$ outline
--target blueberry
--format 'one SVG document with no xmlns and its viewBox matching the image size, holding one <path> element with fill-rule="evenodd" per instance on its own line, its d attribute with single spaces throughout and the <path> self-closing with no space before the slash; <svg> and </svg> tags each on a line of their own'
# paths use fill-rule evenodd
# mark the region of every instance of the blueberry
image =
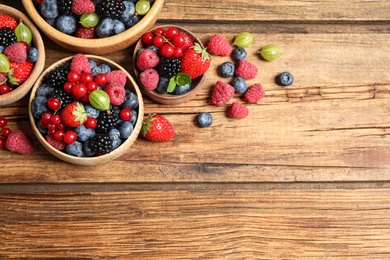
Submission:
<svg viewBox="0 0 390 260">
<path fill-rule="evenodd" d="M 132 17 L 135 13 L 135 6 L 133 2 L 129 1 L 123 1 L 123 5 L 125 6 L 125 9 L 119 18 L 123 23 L 129 22 Z"/>
<path fill-rule="evenodd" d="M 127 21 L 124 23 L 126 28 L 128 28 L 126 29 L 130 28 L 139 22 L 143 16 L 139 15 L 135 15 L 131 17 L 129 21 Z"/>
<path fill-rule="evenodd" d="M 292 74 L 288 72 L 281 72 L 276 78 L 276 83 L 281 86 L 289 86 L 293 84 L 294 78 Z"/>
<path fill-rule="evenodd" d="M 119 139 L 120 137 L 120 133 L 118 129 L 114 128 L 113 128 L 109 130 L 108 134 L 110 139 L 113 141 L 116 139 Z"/>
<path fill-rule="evenodd" d="M 119 139 L 116 139 L 112 141 L 112 145 L 113 149 L 114 149 L 118 148 L 121 144 L 122 143 L 122 139 L 118 138 Z"/>
<path fill-rule="evenodd" d="M 37 88 L 36 95 L 37 96 L 42 96 L 47 98 L 54 90 L 54 87 L 45 83 L 43 83 Z"/>
<path fill-rule="evenodd" d="M 48 129 L 41 126 L 40 121 L 41 120 L 36 120 L 36 122 L 35 122 L 38 129 L 40 133 L 44 135 L 48 133 Z"/>
<path fill-rule="evenodd" d="M 151 45 L 147 47 L 149 48 L 147 49 L 149 49 L 155 52 L 155 53 L 159 53 L 159 51 L 158 47 L 154 46 L 156 45 Z"/>
<path fill-rule="evenodd" d="M 80 157 L 84 156 L 83 149 L 83 144 L 81 142 L 75 141 L 75 142 L 66 146 L 66 152 L 71 155 L 75 155 L 74 156 Z"/>
<path fill-rule="evenodd" d="M 239 48 L 234 49 L 233 53 L 233 57 L 236 61 L 244 59 L 246 59 L 247 55 L 247 53 L 245 49 L 241 47 L 237 47 Z"/>
<path fill-rule="evenodd" d="M 91 105 L 90 104 L 86 104 L 84 107 L 84 108 L 87 113 L 88 117 L 90 117 L 97 118 L 100 112 L 99 110 L 95 108 Z"/>
<path fill-rule="evenodd" d="M 96 31 L 97 35 L 102 38 L 112 36 L 114 33 L 114 24 L 113 19 L 109 18 L 105 18 L 101 20 L 101 21 L 97 26 Z"/>
<path fill-rule="evenodd" d="M 28 59 L 29 61 L 34 63 L 38 60 L 39 54 L 39 53 L 37 49 L 38 48 L 32 47 L 30 47 L 28 53 Z"/>
<path fill-rule="evenodd" d="M 96 67 L 98 66 L 96 62 L 94 60 L 90 59 L 88 59 L 89 65 L 90 63 L 91 71 Z"/>
<path fill-rule="evenodd" d="M 4 53 L 3 52 L 5 48 L 4 46 L 0 46 L 0 53 Z"/>
<path fill-rule="evenodd" d="M 105 74 L 111 71 L 111 68 L 106 64 L 101 64 L 101 65 L 91 68 L 91 72 L 93 76 L 96 76 L 97 74 L 101 73 Z"/>
<path fill-rule="evenodd" d="M 75 133 L 76 131 L 77 136 L 77 140 L 81 142 L 84 142 L 88 140 L 89 139 L 93 138 L 96 134 L 95 130 L 93 129 L 88 128 L 83 124 L 75 128 L 74 129 Z"/>
<path fill-rule="evenodd" d="M 247 88 L 247 84 L 244 78 L 240 77 L 236 77 L 233 79 L 232 86 L 233 86 L 236 93 L 238 93 L 242 94 L 246 92 L 248 87 Z"/>
<path fill-rule="evenodd" d="M 212 115 L 208 112 L 201 112 L 197 117 L 197 122 L 198 126 L 203 128 L 211 126 L 213 121 Z"/>
<path fill-rule="evenodd" d="M 173 94 L 178 95 L 183 94 L 189 91 L 191 87 L 191 83 L 188 83 L 188 84 L 181 86 L 177 85 L 174 90 L 173 93 Z"/>
<path fill-rule="evenodd" d="M 75 16 L 71 15 L 60 15 L 56 20 L 56 28 L 60 31 L 66 34 L 70 35 L 74 33 L 76 31 L 77 27 L 77 20 Z"/>
<path fill-rule="evenodd" d="M 55 28 L 56 26 L 56 18 L 46 18 L 45 21 L 51 26 Z"/>
<path fill-rule="evenodd" d="M 120 138 L 125 139 L 129 137 L 133 131 L 133 124 L 129 121 L 124 121 L 119 125 L 118 129 L 120 133 Z"/>
<path fill-rule="evenodd" d="M 231 62 L 225 62 L 219 67 L 219 71 L 222 77 L 226 78 L 234 76 L 235 69 L 235 65 Z"/>
<path fill-rule="evenodd" d="M 124 100 L 124 101 L 120 106 L 120 108 L 127 108 L 134 109 L 139 106 L 138 105 L 139 103 L 138 98 L 131 90 L 127 89 L 126 90 L 126 94 Z"/>
<path fill-rule="evenodd" d="M 133 109 L 132 112 L 132 118 L 128 121 L 134 125 L 132 126 L 134 126 L 137 120 L 138 111 L 137 113 L 137 111 Z"/>
<path fill-rule="evenodd" d="M 44 17 L 49 18 L 55 18 L 59 15 L 58 8 L 57 0 L 43 0 L 41 4 L 41 12 Z"/>
<path fill-rule="evenodd" d="M 94 154 L 94 152 L 90 149 L 89 145 L 89 141 L 87 141 L 83 143 L 82 152 L 83 150 L 84 155 L 89 156 L 93 156 Z"/>
<path fill-rule="evenodd" d="M 36 97 L 35 97 L 32 103 L 32 108 L 31 106 L 33 116 L 38 119 L 41 119 L 41 116 L 43 112 L 49 111 L 49 109 L 47 105 L 47 98 L 43 96 L 38 96 Z"/>
<path fill-rule="evenodd" d="M 167 94 L 167 90 L 169 81 L 169 79 L 165 77 L 160 77 L 158 85 L 156 89 L 155 90 L 157 93 L 162 94 Z"/>
<path fill-rule="evenodd" d="M 125 26 L 122 21 L 121 21 L 117 19 L 113 19 L 113 34 L 116 35 L 121 33 L 125 31 L 126 30 Z"/>
</svg>

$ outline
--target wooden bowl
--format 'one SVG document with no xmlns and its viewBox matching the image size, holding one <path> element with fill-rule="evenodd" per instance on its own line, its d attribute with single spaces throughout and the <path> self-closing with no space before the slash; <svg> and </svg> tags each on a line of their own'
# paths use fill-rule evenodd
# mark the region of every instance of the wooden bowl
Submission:
<svg viewBox="0 0 390 260">
<path fill-rule="evenodd" d="M 191 82 L 191 86 L 189 91 L 185 93 L 180 95 L 170 94 L 161 94 L 155 91 L 152 91 L 145 89 L 139 79 L 140 70 L 136 67 L 136 57 L 139 49 L 146 47 L 141 38 L 137 43 L 134 50 L 133 57 L 133 68 L 141 90 L 142 92 L 154 101 L 158 103 L 170 105 L 175 105 L 180 104 L 186 102 L 195 96 L 201 89 L 204 81 L 206 77 L 206 73 L 198 77 Z M 158 27 L 165 29 L 172 26 L 175 26 L 179 31 L 184 32 L 190 36 L 195 43 L 199 43 L 204 49 L 204 46 L 200 39 L 195 36 L 192 32 L 179 26 L 174 25 L 165 25 L 163 26 L 159 26 L 154 28 L 149 31 L 153 32 Z"/>
<path fill-rule="evenodd" d="M 139 89 L 135 81 L 129 73 L 122 67 L 118 64 L 108 59 L 93 55 L 85 55 L 90 59 L 94 60 L 98 64 L 104 63 L 110 66 L 112 70 L 115 69 L 119 69 L 126 73 L 127 79 L 126 88 L 130 89 L 138 98 L 139 104 L 137 113 L 138 115 L 137 120 L 134 126 L 133 131 L 129 138 L 121 144 L 118 148 L 107 154 L 94 157 L 78 157 L 67 154 L 66 153 L 56 149 L 46 141 L 44 137 L 40 132 L 36 125 L 36 120 L 33 115 L 32 110 L 32 104 L 38 88 L 44 80 L 45 77 L 49 72 L 62 65 L 73 58 L 73 56 L 63 59 L 53 64 L 44 71 L 37 80 L 31 92 L 29 103 L 29 117 L 32 128 L 37 138 L 40 142 L 51 154 L 64 161 L 73 164 L 87 166 L 92 166 L 106 163 L 118 157 L 127 151 L 135 141 L 138 136 L 142 126 L 143 117 L 144 113 L 144 109 L 141 91 Z"/>
<path fill-rule="evenodd" d="M 13 103 L 23 98 L 31 89 L 36 80 L 43 70 L 45 63 L 45 50 L 43 41 L 40 34 L 38 30 L 30 19 L 25 15 L 19 11 L 11 7 L 4 5 L 0 4 L 0 13 L 10 16 L 14 18 L 18 21 L 22 20 L 25 25 L 30 29 L 33 35 L 33 45 L 38 49 L 39 53 L 39 57 L 35 64 L 33 69 L 30 75 L 26 81 L 21 85 L 15 89 L 6 94 L 0 96 L 0 107 Z"/>
<path fill-rule="evenodd" d="M 52 40 L 59 45 L 74 52 L 100 55 L 107 54 L 122 50 L 128 47 L 137 41 L 141 37 L 143 33 L 150 29 L 154 25 L 163 6 L 165 0 L 155 0 L 148 13 L 136 24 L 134 26 L 119 34 L 105 38 L 91 39 L 81 39 L 61 32 L 46 22 L 41 16 L 37 10 L 32 0 L 22 0 L 24 7 L 31 18 L 40 29 L 44 33 Z"/>
</svg>

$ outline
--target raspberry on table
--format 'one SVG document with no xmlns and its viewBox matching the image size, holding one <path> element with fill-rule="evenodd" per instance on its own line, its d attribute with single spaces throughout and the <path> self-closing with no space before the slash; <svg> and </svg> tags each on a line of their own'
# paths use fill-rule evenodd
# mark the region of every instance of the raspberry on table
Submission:
<svg viewBox="0 0 390 260">
<path fill-rule="evenodd" d="M 232 52 L 232 48 L 230 44 L 226 38 L 219 34 L 214 34 L 210 39 L 207 47 L 210 54 L 221 56 L 229 56 Z"/>
<path fill-rule="evenodd" d="M 240 119 L 245 118 L 248 116 L 249 112 L 248 108 L 244 105 L 240 103 L 236 102 L 233 102 L 231 106 L 228 108 L 227 112 L 227 116 L 231 118 L 233 118 Z"/>
<path fill-rule="evenodd" d="M 235 73 L 236 76 L 244 78 L 245 80 L 257 78 L 256 77 L 258 73 L 258 70 L 256 66 L 248 61 L 244 59 L 243 60 L 239 60 L 237 63 Z"/>
<path fill-rule="evenodd" d="M 146 89 L 151 91 L 157 88 L 157 87 L 159 83 L 159 75 L 157 71 L 155 69 L 151 68 L 142 72 L 139 77 L 141 82 L 145 88 Z"/>
<path fill-rule="evenodd" d="M 257 84 L 252 85 L 245 93 L 244 96 L 244 100 L 249 103 L 255 103 L 261 100 L 265 95 L 265 93 L 262 87 L 262 85 L 257 83 Z"/>
<path fill-rule="evenodd" d="M 212 103 L 217 106 L 222 106 L 226 104 L 234 95 L 234 88 L 230 84 L 222 82 L 223 81 L 217 81 L 213 89 L 213 91 L 211 99 Z"/>
</svg>

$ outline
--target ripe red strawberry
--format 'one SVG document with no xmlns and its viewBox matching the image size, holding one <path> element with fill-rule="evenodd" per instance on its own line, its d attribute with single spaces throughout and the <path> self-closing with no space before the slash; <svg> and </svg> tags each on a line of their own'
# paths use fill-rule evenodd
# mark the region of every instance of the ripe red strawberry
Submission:
<svg viewBox="0 0 390 260">
<path fill-rule="evenodd" d="M 261 84 L 255 84 L 248 88 L 244 95 L 244 100 L 249 103 L 254 103 L 260 101 L 265 95 L 265 93 L 263 89 Z"/>
<path fill-rule="evenodd" d="M 233 102 L 231 106 L 228 108 L 227 112 L 227 116 L 231 118 L 241 119 L 247 117 L 249 113 L 249 112 L 248 108 L 244 105 L 240 103 L 236 102 Z"/>
<path fill-rule="evenodd" d="M 14 31 L 17 26 L 17 22 L 14 18 L 7 15 L 1 14 L 0 15 L 0 28 L 5 27 L 11 28 Z"/>
<path fill-rule="evenodd" d="M 143 136 L 148 140 L 156 142 L 163 142 L 172 140 L 174 137 L 174 130 L 172 125 L 166 118 L 161 115 L 155 114 L 150 114 L 147 119 L 143 122 L 142 131 Z"/>
<path fill-rule="evenodd" d="M 80 15 L 84 13 L 94 13 L 95 11 L 95 7 L 94 3 L 90 0 L 73 0 L 72 9 L 73 13 Z"/>
<path fill-rule="evenodd" d="M 194 79 L 202 75 L 209 69 L 211 61 L 211 57 L 210 56 L 206 50 L 206 48 L 203 49 L 198 43 L 194 43 L 196 44 L 192 47 L 185 50 L 182 57 L 181 58 L 181 72 L 188 74 L 191 78 L 192 79 Z"/>
<path fill-rule="evenodd" d="M 80 25 L 77 29 L 75 33 L 75 36 L 79 38 L 88 39 L 92 39 L 97 38 L 96 33 L 96 27 L 93 27 L 87 28 Z"/>
<path fill-rule="evenodd" d="M 10 70 L 8 73 L 9 83 L 13 84 L 14 85 L 20 85 L 28 78 L 32 71 L 35 64 L 27 60 L 25 62 L 19 63 L 14 62 L 10 62 Z"/>
<path fill-rule="evenodd" d="M 33 150 L 33 147 L 29 139 L 25 133 L 19 130 L 13 130 L 7 137 L 6 141 L 5 146 L 9 151 L 21 154 L 28 155 L 26 154 L 31 154 Z"/>
<path fill-rule="evenodd" d="M 9 46 L 5 49 L 3 53 L 8 57 L 10 61 L 20 63 L 26 61 L 27 57 L 27 50 L 25 47 L 24 43 L 20 42 L 17 42 Z"/>
<path fill-rule="evenodd" d="M 229 56 L 232 52 L 232 48 L 230 44 L 227 40 L 226 38 L 219 34 L 214 34 L 210 39 L 208 43 L 208 50 L 210 54 L 222 56 Z"/>
<path fill-rule="evenodd" d="M 84 123 L 87 120 L 88 114 L 85 110 L 83 105 L 81 103 L 77 102 L 73 102 L 73 103 L 66 105 L 61 112 L 60 117 L 61 115 L 61 122 L 67 126 L 73 127 L 77 127 Z"/>
<path fill-rule="evenodd" d="M 222 106 L 226 104 L 231 98 L 233 98 L 235 92 L 234 87 L 229 84 L 218 80 L 214 86 L 212 95 L 211 100 L 214 105 L 218 106 Z"/>
</svg>

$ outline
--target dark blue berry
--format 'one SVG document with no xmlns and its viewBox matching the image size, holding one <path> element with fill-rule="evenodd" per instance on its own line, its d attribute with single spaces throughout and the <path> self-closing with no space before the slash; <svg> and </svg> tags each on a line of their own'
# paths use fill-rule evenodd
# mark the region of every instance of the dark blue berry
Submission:
<svg viewBox="0 0 390 260">
<path fill-rule="evenodd" d="M 241 77 L 236 77 L 233 79 L 232 86 L 233 86 L 236 93 L 242 94 L 246 92 L 248 87 L 245 79 Z"/>
<path fill-rule="evenodd" d="M 49 18 L 56 18 L 59 14 L 57 0 L 43 0 L 41 4 L 41 12 L 44 17 Z"/>
<path fill-rule="evenodd" d="M 157 93 L 162 94 L 167 94 L 167 90 L 169 82 L 169 79 L 165 77 L 160 77 L 158 85 L 156 89 L 155 90 Z"/>
<path fill-rule="evenodd" d="M 125 7 L 125 9 L 121 15 L 120 15 L 119 19 L 124 23 L 125 23 L 129 22 L 132 17 L 135 13 L 135 6 L 133 2 L 129 1 L 123 1 L 123 3 Z"/>
<path fill-rule="evenodd" d="M 211 126 L 213 121 L 212 115 L 208 112 L 201 112 L 197 117 L 197 122 L 198 126 L 203 128 Z"/>
<path fill-rule="evenodd" d="M 276 78 L 276 83 L 281 86 L 289 86 L 293 84 L 294 78 L 292 74 L 288 72 L 281 72 Z"/>
<path fill-rule="evenodd" d="M 117 19 L 114 19 L 113 22 L 113 31 L 114 35 L 120 34 L 121 33 L 125 31 L 126 29 L 124 23 Z"/>
<path fill-rule="evenodd" d="M 84 107 L 86 114 L 87 112 L 88 117 L 90 117 L 97 118 L 99 115 L 100 111 L 92 106 L 93 105 L 88 104 L 87 103 Z"/>
<path fill-rule="evenodd" d="M 231 62 L 225 62 L 219 67 L 219 71 L 222 77 L 227 78 L 234 76 L 235 69 L 235 65 Z"/>
<path fill-rule="evenodd" d="M 154 46 L 155 45 L 151 45 L 147 47 L 149 48 L 147 49 L 149 49 L 155 52 L 156 53 L 160 52 L 159 51 L 158 47 Z"/>
<path fill-rule="evenodd" d="M 30 47 L 28 53 L 28 59 L 29 61 L 34 63 L 38 60 L 39 54 L 39 53 L 37 49 L 38 48 L 32 47 Z"/>
<path fill-rule="evenodd" d="M 35 118 L 40 119 L 43 113 L 47 111 L 49 111 L 49 109 L 47 105 L 47 98 L 43 96 L 36 96 L 33 101 L 32 104 L 32 113 Z"/>
<path fill-rule="evenodd" d="M 239 48 L 234 49 L 233 53 L 233 57 L 236 61 L 246 59 L 247 55 L 247 53 L 245 49 L 241 47 L 237 47 Z"/>
<path fill-rule="evenodd" d="M 75 142 L 66 146 L 66 151 L 68 154 L 73 155 L 79 157 L 80 157 L 84 156 L 83 149 L 83 144 L 81 142 L 77 141 L 75 141 Z"/>
<path fill-rule="evenodd" d="M 118 129 L 120 133 L 120 138 L 125 139 L 129 137 L 133 131 L 133 124 L 129 121 L 124 121 L 119 125 Z"/>
<path fill-rule="evenodd" d="M 129 108 L 133 110 L 133 109 L 137 108 L 139 103 L 138 98 L 131 90 L 127 89 L 126 90 L 126 94 L 124 100 L 124 101 L 120 106 L 120 108 Z"/>
<path fill-rule="evenodd" d="M 183 94 L 189 91 L 191 86 L 191 83 L 188 83 L 188 84 L 181 86 L 176 86 L 173 92 L 173 94 L 178 95 Z"/>
<path fill-rule="evenodd" d="M 74 33 L 76 31 L 77 27 L 77 22 L 78 24 L 76 17 L 72 15 L 60 15 L 56 20 L 56 28 L 60 31 L 66 34 L 70 35 Z"/>
<path fill-rule="evenodd" d="M 94 129 L 87 128 L 84 124 L 83 124 L 75 128 L 74 129 L 75 133 L 76 131 L 77 136 L 77 140 L 81 142 L 84 142 L 92 138 L 96 135 L 96 133 Z"/>
<path fill-rule="evenodd" d="M 96 28 L 96 32 L 98 36 L 102 38 L 107 37 L 114 35 L 114 23 L 113 19 L 109 18 L 103 18 L 105 19 L 101 20 Z"/>
<path fill-rule="evenodd" d="M 54 91 L 54 87 L 45 83 L 42 83 L 38 88 L 36 94 L 36 96 L 41 96 L 46 97 L 46 98 L 50 96 L 50 94 Z"/>
</svg>

